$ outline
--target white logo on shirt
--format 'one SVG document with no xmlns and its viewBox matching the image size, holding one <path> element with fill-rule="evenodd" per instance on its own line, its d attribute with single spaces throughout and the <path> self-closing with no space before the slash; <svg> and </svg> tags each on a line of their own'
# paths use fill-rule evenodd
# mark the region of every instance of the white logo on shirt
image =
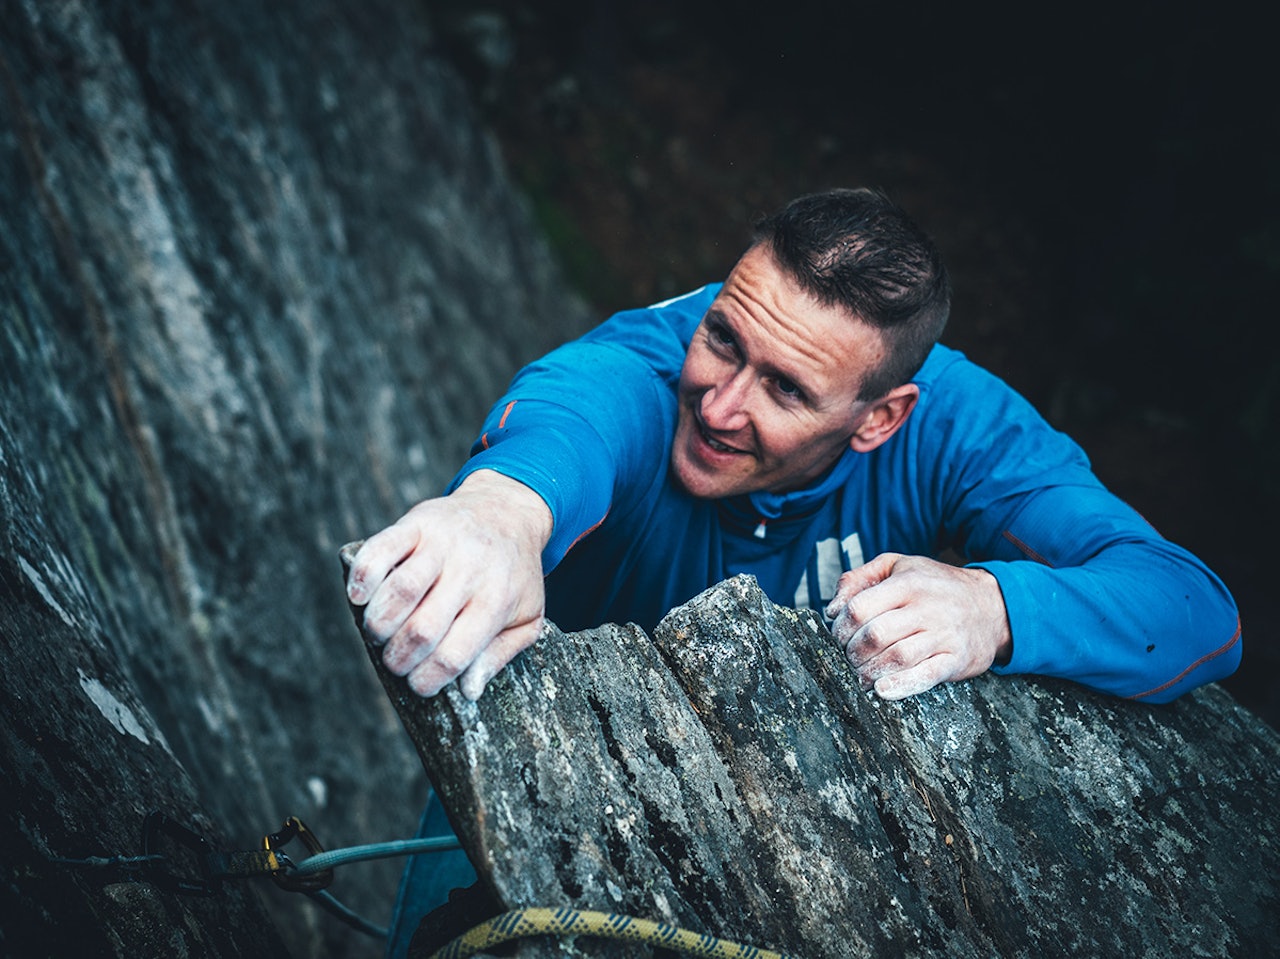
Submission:
<svg viewBox="0 0 1280 959">
<path fill-rule="evenodd" d="M 823 539 L 815 544 L 813 553 L 796 589 L 794 601 L 795 608 L 812 608 L 822 614 L 827 604 L 834 598 L 839 578 L 843 572 L 860 566 L 865 562 L 858 533 L 852 533 L 840 541 L 834 538 Z M 811 573 L 817 580 L 817 603 L 811 594 L 810 583 Z"/>
</svg>

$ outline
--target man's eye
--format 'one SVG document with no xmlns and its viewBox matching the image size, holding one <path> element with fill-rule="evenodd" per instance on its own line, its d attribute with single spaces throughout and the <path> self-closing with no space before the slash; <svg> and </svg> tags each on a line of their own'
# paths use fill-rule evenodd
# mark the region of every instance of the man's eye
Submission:
<svg viewBox="0 0 1280 959">
<path fill-rule="evenodd" d="M 734 341 L 732 336 L 725 328 L 717 326 L 711 326 L 709 329 L 709 334 L 713 341 L 718 345 L 729 347 L 734 346 Z"/>
<path fill-rule="evenodd" d="M 708 326 L 707 331 L 707 343 L 713 351 L 724 357 L 736 357 L 738 353 L 738 347 L 732 332 L 721 326 Z"/>
<path fill-rule="evenodd" d="M 791 381 L 784 378 L 777 378 L 775 384 L 778 392 L 788 397 L 801 397 L 801 391 L 799 387 Z"/>
</svg>

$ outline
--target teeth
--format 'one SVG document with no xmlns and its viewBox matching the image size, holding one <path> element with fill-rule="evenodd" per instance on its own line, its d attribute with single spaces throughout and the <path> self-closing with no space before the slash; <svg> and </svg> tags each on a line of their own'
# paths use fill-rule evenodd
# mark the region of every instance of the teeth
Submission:
<svg viewBox="0 0 1280 959">
<path fill-rule="evenodd" d="M 705 436 L 706 440 L 709 446 L 718 451 L 727 452 L 738 452 L 735 448 L 723 444 L 708 436 Z"/>
</svg>

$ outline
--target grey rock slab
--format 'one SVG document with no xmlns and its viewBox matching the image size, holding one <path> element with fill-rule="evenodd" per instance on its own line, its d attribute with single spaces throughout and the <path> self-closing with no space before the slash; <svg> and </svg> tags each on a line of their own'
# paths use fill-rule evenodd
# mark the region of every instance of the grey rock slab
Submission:
<svg viewBox="0 0 1280 959">
<path fill-rule="evenodd" d="M 552 626 L 472 703 L 451 688 L 424 702 L 378 666 L 386 688 L 480 874 L 504 906 L 563 905 L 634 914 L 801 956 L 1266 955 L 1275 937 L 1278 852 L 1275 816 L 1280 745 L 1274 732 L 1214 687 L 1165 707 L 1108 699 L 1066 682 L 987 675 L 893 704 L 860 689 L 840 650 L 815 615 L 772 605 L 749 576 L 713 588 L 663 619 L 652 639 L 631 625 L 564 634 Z M 574 945 L 526 944 L 522 955 L 613 955 L 618 947 L 580 937 Z"/>
</svg>

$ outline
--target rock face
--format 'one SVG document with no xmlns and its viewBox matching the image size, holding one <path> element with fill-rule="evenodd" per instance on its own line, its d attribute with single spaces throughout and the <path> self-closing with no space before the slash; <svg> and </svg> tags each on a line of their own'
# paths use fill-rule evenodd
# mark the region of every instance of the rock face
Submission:
<svg viewBox="0 0 1280 959">
<path fill-rule="evenodd" d="M 197 829 L 221 848 L 252 848 L 288 814 L 300 815 L 331 848 L 411 833 L 425 793 L 422 771 L 356 644 L 332 565 L 337 545 L 387 525 L 417 499 L 436 493 L 462 457 L 485 408 L 520 363 L 583 327 L 581 307 L 567 295 L 454 77 L 432 54 L 433 37 L 415 3 L 112 2 L 105 0 L 19 0 L 0 19 L 0 650 L 0 954 L 149 955 L 280 954 L 271 921 L 242 886 L 209 900 L 170 897 L 145 883 L 111 883 L 52 859 L 137 854 L 142 815 L 153 808 Z M 311 904 L 259 884 L 290 949 L 301 955 L 348 954 L 371 946 Z M 400 864 L 383 863 L 344 870 L 333 892 L 378 923 L 386 922 Z"/>
<path fill-rule="evenodd" d="M 772 605 L 748 576 L 710 590 L 663 620 L 652 639 L 630 626 L 565 635 L 551 628 L 472 704 L 451 688 L 430 702 L 408 695 L 402 682 L 378 669 L 474 863 L 503 906 L 564 905 L 637 915 L 805 957 L 1179 955 L 1234 957 L 1271 955 L 1280 927 L 1280 830 L 1273 812 L 1280 795 L 1280 737 L 1214 687 L 1160 708 L 1106 699 L 1067 683 L 986 676 L 893 704 L 859 690 L 840 651 L 814 616 Z M 526 940 L 521 956 L 643 954 L 583 938 L 573 948 Z"/>
</svg>

